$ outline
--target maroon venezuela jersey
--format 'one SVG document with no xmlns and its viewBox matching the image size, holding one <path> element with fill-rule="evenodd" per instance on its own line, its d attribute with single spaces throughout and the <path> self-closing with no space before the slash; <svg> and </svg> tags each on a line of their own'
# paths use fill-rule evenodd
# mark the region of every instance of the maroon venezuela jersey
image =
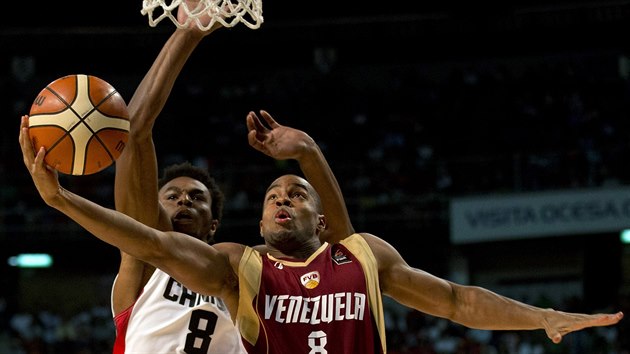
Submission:
<svg viewBox="0 0 630 354">
<path fill-rule="evenodd" d="M 250 354 L 356 354 L 381 354 L 386 353 L 383 310 L 376 261 L 368 245 L 360 235 L 355 234 L 336 245 L 323 244 L 314 254 L 304 261 L 277 259 L 269 255 L 262 255 L 249 247 L 245 252 L 239 266 L 240 298 L 237 320 L 243 341 Z"/>
</svg>

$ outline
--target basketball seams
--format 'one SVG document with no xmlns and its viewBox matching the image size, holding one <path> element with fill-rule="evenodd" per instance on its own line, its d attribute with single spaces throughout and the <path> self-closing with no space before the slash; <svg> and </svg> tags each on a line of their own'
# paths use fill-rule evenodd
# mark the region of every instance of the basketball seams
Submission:
<svg viewBox="0 0 630 354">
<path fill-rule="evenodd" d="M 55 156 L 55 148 L 61 144 L 66 139 L 70 138 L 70 142 L 72 146 L 72 156 L 71 164 L 73 173 L 76 159 L 77 148 L 72 132 L 80 122 L 80 118 L 77 112 L 73 109 L 72 105 L 76 100 L 78 96 L 77 93 L 79 90 L 77 80 L 74 80 L 74 93 L 72 101 L 70 103 L 63 95 L 59 93 L 55 87 L 55 82 L 51 83 L 45 89 L 57 98 L 65 107 L 59 111 L 49 115 L 48 115 L 46 124 L 38 124 L 37 116 L 42 116 L 47 114 L 39 114 L 31 118 L 31 122 L 35 118 L 31 125 L 36 127 L 49 126 L 54 126 L 60 128 L 63 132 L 47 149 L 47 153 L 51 156 Z M 58 85 L 63 86 L 63 80 L 68 80 L 73 79 L 71 75 L 62 78 Z M 58 121 L 51 121 L 50 117 L 57 117 Z M 66 114 L 69 110 L 73 114 Z M 43 121 L 43 118 L 38 119 Z"/>
<path fill-rule="evenodd" d="M 129 130 L 129 122 L 126 104 L 118 92 L 107 82 L 97 77 L 83 74 L 65 76 L 52 82 L 36 98 L 31 109 L 31 118 L 29 122 L 31 137 L 34 146 L 47 146 L 46 162 L 51 166 L 59 161 L 58 170 L 64 174 L 83 175 L 95 173 L 111 165 L 120 155 L 126 144 Z"/>
</svg>

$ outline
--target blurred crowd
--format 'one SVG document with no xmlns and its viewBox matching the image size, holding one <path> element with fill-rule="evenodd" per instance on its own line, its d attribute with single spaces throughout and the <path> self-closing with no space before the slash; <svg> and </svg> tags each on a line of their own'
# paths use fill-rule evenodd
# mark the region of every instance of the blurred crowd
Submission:
<svg viewBox="0 0 630 354">
<path fill-rule="evenodd" d="M 0 353 L 13 354 L 112 354 L 115 331 L 110 309 L 106 307 L 92 307 L 69 318 L 65 318 L 52 310 L 33 313 L 29 312 L 17 312 L 7 319 L 3 318 L 3 325 L 0 331 Z"/>
</svg>

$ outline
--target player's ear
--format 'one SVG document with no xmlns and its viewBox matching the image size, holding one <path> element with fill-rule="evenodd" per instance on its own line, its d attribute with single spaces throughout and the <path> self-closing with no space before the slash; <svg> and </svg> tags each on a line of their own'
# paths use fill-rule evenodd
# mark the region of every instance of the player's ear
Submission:
<svg viewBox="0 0 630 354">
<path fill-rule="evenodd" d="M 317 226 L 318 234 L 319 235 L 324 232 L 327 226 L 326 219 L 325 215 L 321 214 L 320 214 L 318 218 L 319 218 L 319 221 Z"/>
<path fill-rule="evenodd" d="M 218 220 L 216 219 L 212 219 L 210 226 L 210 234 L 213 235 L 215 234 L 220 224 Z"/>
</svg>

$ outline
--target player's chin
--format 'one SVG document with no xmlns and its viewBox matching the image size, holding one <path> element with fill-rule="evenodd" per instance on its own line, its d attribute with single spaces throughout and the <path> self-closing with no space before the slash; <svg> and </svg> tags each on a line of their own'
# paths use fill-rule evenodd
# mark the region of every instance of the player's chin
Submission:
<svg viewBox="0 0 630 354">
<path fill-rule="evenodd" d="M 175 231 L 186 234 L 196 237 L 199 229 L 197 225 L 189 220 L 186 220 L 182 221 L 174 221 L 173 223 L 173 227 Z"/>
</svg>

